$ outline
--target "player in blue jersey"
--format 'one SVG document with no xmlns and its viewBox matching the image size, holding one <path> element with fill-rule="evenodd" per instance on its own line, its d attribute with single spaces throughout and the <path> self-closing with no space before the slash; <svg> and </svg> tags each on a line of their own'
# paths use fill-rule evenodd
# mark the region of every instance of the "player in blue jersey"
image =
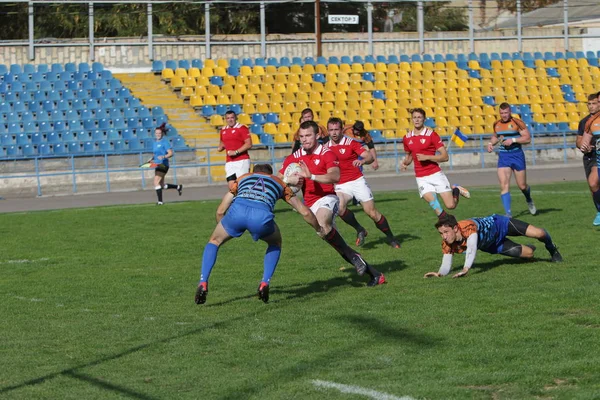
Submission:
<svg viewBox="0 0 600 400">
<path fill-rule="evenodd" d="M 523 121 L 517 118 L 512 117 L 511 110 L 511 106 L 507 103 L 502 103 L 499 108 L 500 118 L 494 125 L 494 133 L 488 145 L 487 150 L 491 153 L 496 145 L 500 143 L 498 163 L 498 175 L 501 191 L 501 198 L 506 216 L 512 217 L 511 200 L 511 196 L 509 186 L 512 173 L 514 172 L 516 182 L 525 197 L 529 211 L 534 216 L 537 212 L 536 207 L 531 197 L 531 190 L 526 180 L 526 165 L 524 152 L 521 145 L 530 143 L 531 139 L 531 135 L 527 127 Z"/>
<path fill-rule="evenodd" d="M 165 136 L 167 131 L 165 122 L 161 126 L 155 129 L 155 141 L 153 144 L 153 157 L 147 161 L 156 164 L 155 171 L 154 184 L 158 200 L 157 205 L 163 205 L 163 190 L 172 189 L 176 189 L 181 197 L 182 193 L 182 185 L 169 184 L 165 184 L 164 180 L 169 168 L 169 160 L 174 154 L 173 150 L 169 141 Z"/>
<path fill-rule="evenodd" d="M 435 225 L 442 238 L 443 259 L 439 271 L 426 273 L 424 277 L 439 277 L 447 275 L 451 271 L 453 254 L 466 252 L 465 260 L 463 269 L 452 277 L 456 278 L 465 276 L 474 263 L 477 249 L 492 254 L 499 254 L 511 257 L 529 259 L 534 257 L 535 246 L 518 244 L 507 238 L 509 236 L 523 236 L 534 238 L 543 243 L 550 254 L 552 262 L 559 262 L 563 260 L 549 233 L 544 228 L 539 228 L 520 220 L 494 214 L 490 216 L 457 221 L 453 215 L 447 214 L 438 220 Z"/>
<path fill-rule="evenodd" d="M 281 235 L 278 227 L 274 220 L 274 208 L 277 200 L 283 199 L 301 214 L 305 221 L 311 225 L 321 237 L 322 230 L 314 214 L 296 197 L 291 189 L 280 179 L 273 175 L 272 167 L 267 164 L 256 164 L 252 173 L 246 174 L 238 178 L 232 186 L 231 191 L 226 194 L 217 210 L 217 225 L 204 249 L 200 279 L 195 297 L 195 304 L 205 304 L 208 291 L 208 280 L 216 260 L 219 247 L 230 239 L 239 237 L 247 230 L 251 235 L 254 241 L 261 239 L 268 245 L 264 259 L 264 273 L 258 289 L 258 297 L 266 303 L 269 298 L 269 283 L 278 263 L 281 252 Z"/>
</svg>

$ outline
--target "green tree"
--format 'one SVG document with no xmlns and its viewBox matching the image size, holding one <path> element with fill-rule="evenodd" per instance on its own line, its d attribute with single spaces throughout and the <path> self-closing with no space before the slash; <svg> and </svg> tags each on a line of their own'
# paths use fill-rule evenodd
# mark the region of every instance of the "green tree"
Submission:
<svg viewBox="0 0 600 400">
<path fill-rule="evenodd" d="M 522 12 L 527 12 L 531 11 L 551 5 L 556 3 L 560 0 L 521 0 L 521 4 Z M 508 10 L 512 12 L 516 12 L 516 0 L 498 0 L 497 4 L 499 9 L 504 9 Z"/>
</svg>

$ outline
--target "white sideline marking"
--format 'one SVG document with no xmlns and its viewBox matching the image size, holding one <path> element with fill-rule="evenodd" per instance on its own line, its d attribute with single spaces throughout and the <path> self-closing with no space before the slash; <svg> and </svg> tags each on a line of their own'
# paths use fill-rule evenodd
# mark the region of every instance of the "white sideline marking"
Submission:
<svg viewBox="0 0 600 400">
<path fill-rule="evenodd" d="M 583 194 L 590 193 L 589 191 L 556 191 L 536 190 L 531 190 L 532 196 L 540 194 L 544 195 L 548 194 L 549 195 L 553 195 L 557 194 L 564 195 L 575 195 L 579 196 Z M 480 193 L 486 192 L 499 193 L 499 189 L 479 189 L 475 188 L 470 190 L 471 192 Z"/>
<path fill-rule="evenodd" d="M 41 259 L 31 260 L 26 259 L 16 260 L 9 260 L 2 262 L 0 262 L 0 265 L 5 264 L 19 264 L 34 263 L 47 261 L 51 260 L 48 258 L 39 258 Z"/>
<path fill-rule="evenodd" d="M 376 400 L 415 400 L 414 398 L 407 396 L 399 397 L 385 393 L 357 386 L 351 385 L 346 385 L 333 382 L 324 381 L 318 380 L 313 380 L 312 382 L 314 386 L 327 388 L 336 389 L 343 393 L 357 394 L 369 397 Z"/>
</svg>

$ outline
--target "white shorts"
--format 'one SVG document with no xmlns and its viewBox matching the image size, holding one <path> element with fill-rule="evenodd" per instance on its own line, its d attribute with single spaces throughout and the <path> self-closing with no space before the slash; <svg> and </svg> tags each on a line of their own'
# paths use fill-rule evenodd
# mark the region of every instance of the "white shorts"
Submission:
<svg viewBox="0 0 600 400">
<path fill-rule="evenodd" d="M 235 174 L 237 179 L 241 176 L 250 172 L 250 159 L 242 159 L 244 160 L 226 162 L 225 167 L 226 178 L 234 174 Z"/>
<path fill-rule="evenodd" d="M 373 196 L 369 186 L 364 177 L 359 178 L 342 184 L 335 184 L 335 192 L 341 192 L 350 196 L 356 198 L 356 200 L 362 203 L 368 201 L 373 200 Z"/>
<path fill-rule="evenodd" d="M 310 205 L 310 210 L 316 215 L 318 208 L 324 208 L 330 210 L 333 214 L 334 219 L 337 214 L 339 206 L 339 198 L 334 195 L 327 195 L 317 200 L 311 207 Z"/>
<path fill-rule="evenodd" d="M 431 175 L 422 177 L 417 177 L 416 180 L 419 192 L 421 199 L 425 193 L 440 193 L 452 191 L 450 184 L 445 174 L 441 170 Z"/>
</svg>

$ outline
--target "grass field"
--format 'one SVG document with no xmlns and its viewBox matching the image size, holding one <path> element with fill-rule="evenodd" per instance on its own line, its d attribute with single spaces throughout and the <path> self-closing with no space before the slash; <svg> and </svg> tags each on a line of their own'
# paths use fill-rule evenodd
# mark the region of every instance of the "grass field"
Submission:
<svg viewBox="0 0 600 400">
<path fill-rule="evenodd" d="M 391 249 L 362 211 L 356 215 L 370 232 L 361 254 L 388 277 L 388 284 L 370 289 L 341 259 L 286 205 L 279 205 L 276 216 L 285 240 L 282 257 L 272 283 L 270 304 L 263 304 L 255 294 L 261 275 L 265 244 L 254 244 L 247 235 L 222 247 L 211 278 L 207 304 L 198 307 L 193 301 L 203 248 L 213 228 L 216 202 L 190 202 L 155 205 L 123 206 L 0 215 L 3 237 L 0 258 L 0 304 L 3 322 L 0 326 L 0 399 L 80 399 L 84 398 L 187 399 L 585 399 L 600 398 L 600 267 L 597 262 L 600 231 L 591 224 L 595 212 L 585 182 L 535 186 L 532 190 L 540 215 L 529 216 L 521 193 L 513 191 L 514 216 L 550 230 L 566 262 L 552 265 L 542 244 L 538 244 L 539 261 L 526 262 L 480 253 L 470 274 L 465 279 L 423 279 L 424 272 L 437 271 L 441 260 L 440 239 L 433 226 L 434 214 L 415 192 L 378 193 L 376 200 L 403 246 L 400 250 Z M 497 187 L 472 189 L 472 199 L 462 201 L 455 213 L 459 219 L 502 212 Z M 338 220 L 342 235 L 353 243 L 354 232 Z M 456 256 L 454 271 L 461 269 L 463 256 Z"/>
</svg>

